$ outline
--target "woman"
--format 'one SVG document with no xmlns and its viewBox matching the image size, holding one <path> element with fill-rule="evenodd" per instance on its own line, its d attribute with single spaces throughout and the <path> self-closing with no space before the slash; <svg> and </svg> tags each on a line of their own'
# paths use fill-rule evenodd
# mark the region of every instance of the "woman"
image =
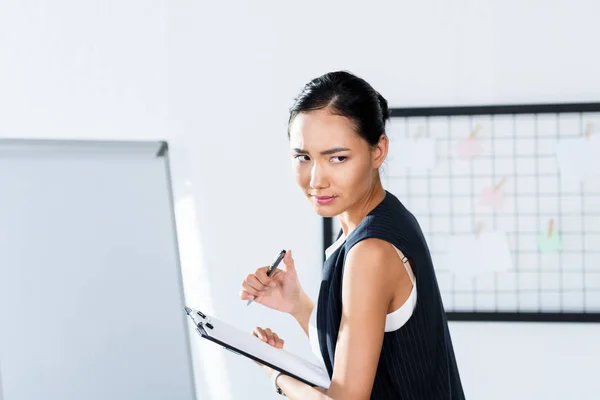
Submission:
<svg viewBox="0 0 600 400">
<path fill-rule="evenodd" d="M 389 116 L 387 101 L 365 81 L 347 72 L 332 72 L 317 78 L 307 84 L 291 109 L 288 130 L 296 181 L 320 217 L 339 217 L 341 231 L 338 240 L 327 250 L 318 301 L 316 307 L 301 288 L 291 251 L 286 252 L 283 267 L 270 277 L 266 276 L 267 267 L 260 268 L 243 281 L 240 296 L 244 300 L 253 298 L 264 306 L 291 314 L 305 331 L 316 354 L 321 356 L 331 379 L 329 389 L 315 388 L 264 367 L 273 380 L 277 391 L 293 399 L 452 399 L 463 399 L 464 395 L 438 286 L 428 248 L 417 221 L 395 196 L 383 188 L 378 170 L 387 156 L 389 141 L 385 133 L 385 123 Z M 256 327 L 253 334 L 279 349 L 284 341 L 270 330 Z"/>
</svg>

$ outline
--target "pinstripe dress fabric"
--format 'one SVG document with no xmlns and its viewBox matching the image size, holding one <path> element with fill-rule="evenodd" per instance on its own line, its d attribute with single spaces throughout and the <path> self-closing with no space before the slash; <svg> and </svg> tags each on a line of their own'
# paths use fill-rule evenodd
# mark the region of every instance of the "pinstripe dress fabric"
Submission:
<svg viewBox="0 0 600 400">
<path fill-rule="evenodd" d="M 317 324 L 319 343 L 327 371 L 331 378 L 333 371 L 335 348 L 341 319 L 342 301 L 342 281 L 345 256 L 354 244 L 368 238 L 376 238 L 388 241 L 399 249 L 410 261 L 416 280 L 419 295 L 413 315 L 400 329 L 385 333 L 380 357 L 370 399 L 382 400 L 393 399 L 428 400 L 464 400 L 464 395 L 441 297 L 429 250 L 417 220 L 394 195 L 386 191 L 385 199 L 374 208 L 346 239 L 344 243 L 325 261 L 318 301 Z"/>
</svg>

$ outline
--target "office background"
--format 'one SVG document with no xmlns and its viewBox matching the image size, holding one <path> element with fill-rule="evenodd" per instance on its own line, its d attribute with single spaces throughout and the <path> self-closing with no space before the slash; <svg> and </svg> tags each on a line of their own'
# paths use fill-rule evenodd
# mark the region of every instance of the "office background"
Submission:
<svg viewBox="0 0 600 400">
<path fill-rule="evenodd" d="M 600 101 L 596 26 L 600 3 L 593 1 L 506 1 L 341 2 L 308 1 L 297 3 L 274 1 L 242 2 L 140 1 L 7 1 L 0 4 L 0 136 L 13 138 L 164 139 L 170 142 L 185 291 L 189 302 L 250 331 L 255 324 L 271 327 L 283 337 L 289 350 L 308 355 L 308 343 L 291 318 L 238 300 L 240 282 L 248 272 L 268 263 L 281 247 L 292 248 L 305 290 L 316 299 L 322 255 L 321 222 L 296 187 L 291 173 L 286 134 L 287 110 L 305 82 L 327 71 L 345 68 L 365 78 L 387 98 L 391 107 Z M 592 399 L 597 395 L 596 373 L 600 368 L 599 324 L 482 323 L 453 322 L 450 326 L 467 397 L 473 399 Z M 256 365 L 192 338 L 197 395 L 199 399 L 276 398 L 268 379 Z"/>
</svg>

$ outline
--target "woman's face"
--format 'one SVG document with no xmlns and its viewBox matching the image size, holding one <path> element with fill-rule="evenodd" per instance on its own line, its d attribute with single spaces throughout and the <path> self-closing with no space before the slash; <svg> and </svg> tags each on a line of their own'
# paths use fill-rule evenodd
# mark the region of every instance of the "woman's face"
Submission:
<svg viewBox="0 0 600 400">
<path fill-rule="evenodd" d="M 297 183 L 308 198 L 318 215 L 325 217 L 335 216 L 351 208 L 368 194 L 377 177 L 377 170 L 387 155 L 387 137 L 382 136 L 378 145 L 373 148 L 355 132 L 352 122 L 348 118 L 330 113 L 327 108 L 298 114 L 294 119 L 290 127 L 290 144 L 292 155 L 292 163 Z"/>
</svg>

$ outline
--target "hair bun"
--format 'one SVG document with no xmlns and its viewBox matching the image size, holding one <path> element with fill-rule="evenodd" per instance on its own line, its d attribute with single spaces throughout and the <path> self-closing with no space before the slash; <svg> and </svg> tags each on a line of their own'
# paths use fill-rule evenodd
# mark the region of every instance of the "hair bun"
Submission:
<svg viewBox="0 0 600 400">
<path fill-rule="evenodd" d="M 293 121 L 299 113 L 304 112 L 323 109 L 329 109 L 330 113 L 348 118 L 353 124 L 354 131 L 371 146 L 378 145 L 381 135 L 385 135 L 386 121 L 390 116 L 387 101 L 365 80 L 347 71 L 333 71 L 313 79 L 305 85 L 301 92 L 296 98 L 293 105 L 289 110 L 288 129 L 287 134 L 290 139 L 290 128 Z"/>
<path fill-rule="evenodd" d="M 382 115 L 382 119 L 385 125 L 385 121 L 389 119 L 390 115 L 389 114 L 388 102 L 387 101 L 381 94 L 377 93 L 378 99 L 380 106 Z"/>
</svg>

